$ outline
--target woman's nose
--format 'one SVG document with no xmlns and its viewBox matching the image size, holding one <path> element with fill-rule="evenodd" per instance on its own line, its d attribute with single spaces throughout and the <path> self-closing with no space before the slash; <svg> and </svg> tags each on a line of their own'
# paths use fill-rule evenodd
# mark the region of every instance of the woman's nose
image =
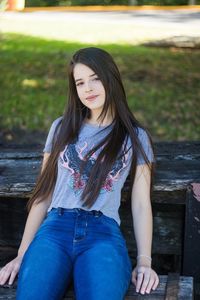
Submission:
<svg viewBox="0 0 200 300">
<path fill-rule="evenodd" d="M 92 90 L 92 86 L 91 82 L 87 82 L 85 86 L 86 90 L 86 92 L 91 91 Z"/>
</svg>

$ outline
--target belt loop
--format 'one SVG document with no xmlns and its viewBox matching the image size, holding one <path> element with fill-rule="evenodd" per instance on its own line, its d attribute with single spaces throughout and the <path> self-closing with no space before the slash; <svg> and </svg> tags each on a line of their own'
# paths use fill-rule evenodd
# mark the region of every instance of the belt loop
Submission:
<svg viewBox="0 0 200 300">
<path fill-rule="evenodd" d="M 58 207 L 58 215 L 61 215 L 59 216 L 63 215 L 63 208 L 62 207 Z"/>
</svg>

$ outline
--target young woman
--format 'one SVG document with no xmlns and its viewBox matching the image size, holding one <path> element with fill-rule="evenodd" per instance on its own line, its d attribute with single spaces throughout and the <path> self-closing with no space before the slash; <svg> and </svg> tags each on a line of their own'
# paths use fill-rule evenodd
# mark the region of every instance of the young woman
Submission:
<svg viewBox="0 0 200 300">
<path fill-rule="evenodd" d="M 68 285 L 73 278 L 76 299 L 99 300 L 123 300 L 131 282 L 136 285 L 136 291 L 142 293 L 149 293 L 158 286 L 158 276 L 151 267 L 152 221 L 152 213 L 150 197 L 151 183 L 153 166 L 155 162 L 151 139 L 147 131 L 134 117 L 128 106 L 124 89 L 118 69 L 110 54 L 100 48 L 90 47 L 81 49 L 75 53 L 69 65 L 69 98 L 64 114 L 52 123 L 45 145 L 43 163 L 32 195 L 28 204 L 29 213 L 17 257 L 6 265 L 0 272 L 0 284 L 4 284 L 8 281 L 12 284 L 19 270 L 17 294 L 17 300 L 33 300 L 62 299 Z M 119 213 L 121 190 L 129 172 L 131 181 L 131 205 L 134 229 L 138 252 L 136 265 L 133 270 L 125 240 L 120 229 L 120 220 Z"/>
</svg>

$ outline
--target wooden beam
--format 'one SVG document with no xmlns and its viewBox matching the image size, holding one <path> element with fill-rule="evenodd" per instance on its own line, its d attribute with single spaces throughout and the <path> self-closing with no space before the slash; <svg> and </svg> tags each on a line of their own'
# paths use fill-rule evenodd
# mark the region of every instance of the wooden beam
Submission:
<svg viewBox="0 0 200 300">
<path fill-rule="evenodd" d="M 168 275 L 166 287 L 165 296 L 165 300 L 176 300 L 178 299 L 179 289 L 179 277 L 180 279 L 179 273 L 169 273 Z"/>
<path fill-rule="evenodd" d="M 149 295 L 147 294 L 144 295 L 136 293 L 134 284 L 130 284 L 129 288 L 127 292 L 124 300 L 139 300 L 137 299 L 144 300 L 157 300 L 155 299 L 164 300 L 165 294 L 165 293 L 168 277 L 167 275 L 159 275 L 159 284 L 156 290 L 151 292 Z M 192 300 L 193 285 L 193 281 L 192 277 L 188 277 L 180 276 L 179 281 L 179 292 L 180 298 L 176 298 L 176 300 L 178 299 L 185 300 Z M 13 300 L 16 299 L 16 290 L 17 282 L 15 281 L 14 285 L 10 287 L 7 285 L 3 286 L 5 287 L 0 287 L 0 299 L 4 300 L 7 299 Z M 70 300 L 75 299 L 74 294 L 73 284 L 70 284 L 69 288 L 63 300 Z M 170 300 L 174 300 L 171 298 L 167 299 Z"/>
<path fill-rule="evenodd" d="M 194 276 L 196 282 L 200 282 L 200 265 L 199 261 L 200 247 L 200 183 L 193 183 L 187 188 L 186 201 L 186 205 L 185 228 L 184 244 L 183 263 L 183 274 L 186 275 Z"/>
</svg>

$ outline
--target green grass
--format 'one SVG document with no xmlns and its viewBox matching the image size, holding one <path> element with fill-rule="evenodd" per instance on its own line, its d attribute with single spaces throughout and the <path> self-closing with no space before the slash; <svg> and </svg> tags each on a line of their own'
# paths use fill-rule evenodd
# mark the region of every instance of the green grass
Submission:
<svg viewBox="0 0 200 300">
<path fill-rule="evenodd" d="M 200 51 L 179 50 L 138 46 L 116 45 L 99 45 L 112 54 L 120 70 L 127 95 L 129 105 L 135 115 L 150 131 L 155 140 L 199 140 L 200 136 L 200 71 Z M 2 34 L 0 38 L 0 86 L 1 90 L 0 125 L 1 130 L 17 128 L 32 130 L 48 130 L 52 120 L 61 115 L 67 100 L 67 64 L 71 56 L 77 49 L 92 45 L 47 40 L 15 34 Z"/>
</svg>

